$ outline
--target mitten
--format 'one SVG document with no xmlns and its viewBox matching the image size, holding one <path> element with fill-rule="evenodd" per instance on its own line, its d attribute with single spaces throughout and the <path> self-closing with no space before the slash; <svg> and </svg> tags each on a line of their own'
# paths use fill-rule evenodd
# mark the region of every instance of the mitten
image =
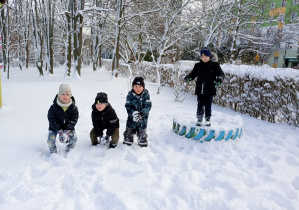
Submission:
<svg viewBox="0 0 299 210">
<path fill-rule="evenodd" d="M 136 111 L 134 111 L 133 114 L 133 121 L 135 122 L 139 122 L 142 118 L 142 114 L 140 112 Z"/>
<path fill-rule="evenodd" d="M 223 78 L 218 76 L 217 78 L 216 76 L 216 83 L 217 83 L 221 84 L 223 80 Z"/>
<path fill-rule="evenodd" d="M 65 139 L 64 140 L 63 130 L 58 130 L 60 131 L 57 131 L 59 135 L 59 141 L 62 143 L 64 143 Z"/>
<path fill-rule="evenodd" d="M 99 145 L 101 142 L 102 136 L 98 136 L 100 137 L 97 137 L 97 141 Z"/>
<path fill-rule="evenodd" d="M 101 145 L 105 145 L 109 142 L 110 138 L 110 136 L 108 135 L 104 136 L 106 137 L 101 137 L 100 145 L 101 143 Z"/>
<path fill-rule="evenodd" d="M 70 139 L 70 136 L 71 130 L 64 130 L 63 134 L 65 142 L 66 143 L 68 143 Z"/>
<path fill-rule="evenodd" d="M 218 88 L 222 82 L 223 78 L 222 80 L 222 77 L 216 77 L 216 81 L 214 81 L 216 89 L 217 88 Z"/>
<path fill-rule="evenodd" d="M 191 78 L 187 77 L 185 77 L 184 80 L 186 82 L 188 82 L 192 80 Z"/>
</svg>

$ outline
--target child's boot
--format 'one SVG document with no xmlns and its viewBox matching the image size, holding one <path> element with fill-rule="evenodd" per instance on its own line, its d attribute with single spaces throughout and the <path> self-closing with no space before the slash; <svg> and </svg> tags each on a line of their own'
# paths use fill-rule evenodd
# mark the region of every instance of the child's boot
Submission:
<svg viewBox="0 0 299 210">
<path fill-rule="evenodd" d="M 198 120 L 196 124 L 196 126 L 202 126 L 203 122 L 203 119 L 202 118 L 198 118 Z"/>
<path fill-rule="evenodd" d="M 133 144 L 133 140 L 134 130 L 129 128 L 128 127 L 124 133 L 124 139 L 123 144 L 125 144 L 129 146 L 131 146 Z"/>
<path fill-rule="evenodd" d="M 205 125 L 207 126 L 211 126 L 211 118 L 209 117 L 205 119 Z"/>
<path fill-rule="evenodd" d="M 139 130 L 138 132 L 137 130 L 138 141 L 138 145 L 142 147 L 147 147 L 148 145 L 146 130 Z"/>
</svg>

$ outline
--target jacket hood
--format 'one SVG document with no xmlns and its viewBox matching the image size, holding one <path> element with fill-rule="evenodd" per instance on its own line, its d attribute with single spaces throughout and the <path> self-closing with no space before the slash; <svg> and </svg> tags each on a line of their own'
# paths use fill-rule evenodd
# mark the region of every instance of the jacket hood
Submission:
<svg viewBox="0 0 299 210">
<path fill-rule="evenodd" d="M 218 62 L 218 57 L 216 53 L 211 52 L 211 62 Z"/>
</svg>

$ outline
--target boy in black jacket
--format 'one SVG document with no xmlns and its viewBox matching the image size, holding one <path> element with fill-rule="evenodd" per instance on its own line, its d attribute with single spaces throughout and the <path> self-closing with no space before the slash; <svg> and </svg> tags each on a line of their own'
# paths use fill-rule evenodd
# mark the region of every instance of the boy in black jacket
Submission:
<svg viewBox="0 0 299 210">
<path fill-rule="evenodd" d="M 96 146 L 98 144 L 105 145 L 110 142 L 109 147 L 111 148 L 115 148 L 116 147 L 119 140 L 119 120 L 117 116 L 115 111 L 109 103 L 108 100 L 107 94 L 103 92 L 99 92 L 95 98 L 95 102 L 92 106 L 92 118 L 93 128 L 90 133 L 90 137 L 91 139 L 92 145 Z M 107 129 L 106 134 L 104 137 L 103 132 L 106 128 Z M 112 140 L 110 141 L 110 137 L 112 137 Z"/>
<path fill-rule="evenodd" d="M 197 118 L 198 120 L 196 125 L 200 127 L 203 123 L 203 116 L 205 113 L 205 125 L 210 127 L 211 123 L 211 118 L 212 112 L 211 108 L 212 104 L 213 96 L 216 95 L 216 89 L 222 82 L 224 78 L 224 73 L 219 65 L 217 55 L 211 52 L 209 48 L 205 47 L 200 51 L 201 57 L 201 61 L 198 63 L 196 63 L 191 73 L 185 77 L 185 81 L 187 82 L 197 78 L 195 93 L 197 96 L 198 105 L 197 108 Z"/>
<path fill-rule="evenodd" d="M 48 112 L 49 130 L 48 138 L 47 142 L 51 153 L 57 153 L 57 148 L 55 142 L 57 134 L 59 134 L 59 139 L 61 143 L 67 143 L 66 153 L 67 152 L 75 147 L 77 141 L 77 137 L 75 131 L 75 126 L 78 120 L 79 114 L 78 110 L 75 104 L 75 100 L 72 94 L 71 87 L 67 84 L 61 84 L 59 88 L 59 92 L 56 96 Z"/>
</svg>

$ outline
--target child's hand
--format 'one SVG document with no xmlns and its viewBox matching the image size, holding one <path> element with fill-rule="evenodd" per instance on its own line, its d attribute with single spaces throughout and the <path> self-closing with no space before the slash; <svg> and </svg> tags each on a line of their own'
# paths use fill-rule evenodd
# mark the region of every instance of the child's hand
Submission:
<svg viewBox="0 0 299 210">
<path fill-rule="evenodd" d="M 191 78 L 187 77 L 185 77 L 184 80 L 186 82 L 188 82 L 192 80 Z"/>
<path fill-rule="evenodd" d="M 64 139 L 63 130 L 59 130 L 58 132 L 59 136 L 59 139 L 61 143 L 64 143 Z"/>
<path fill-rule="evenodd" d="M 218 88 L 219 87 L 221 83 L 216 81 L 214 81 L 215 85 L 215 88 Z"/>
<path fill-rule="evenodd" d="M 64 130 L 63 136 L 64 136 L 65 143 L 68 143 L 70 138 L 70 134 L 71 130 Z"/>
<path fill-rule="evenodd" d="M 110 137 L 111 136 L 107 135 L 104 137 L 98 137 L 98 140 L 99 144 L 104 145 L 106 145 L 109 141 Z"/>
<path fill-rule="evenodd" d="M 133 121 L 135 122 L 139 122 L 142 118 L 142 114 L 140 112 L 136 111 L 134 111 L 133 114 Z"/>
</svg>

